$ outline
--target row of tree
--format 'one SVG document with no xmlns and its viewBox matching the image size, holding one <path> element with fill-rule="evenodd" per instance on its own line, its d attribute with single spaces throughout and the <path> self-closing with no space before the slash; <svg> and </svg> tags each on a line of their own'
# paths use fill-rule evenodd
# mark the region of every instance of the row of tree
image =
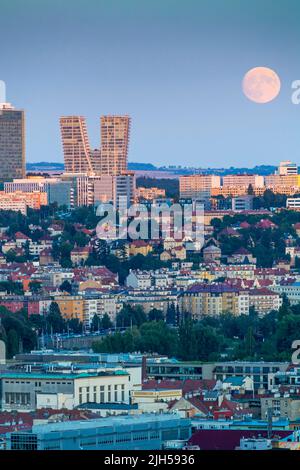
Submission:
<svg viewBox="0 0 300 470">
<path fill-rule="evenodd" d="M 179 316 L 179 320 L 176 326 L 167 323 L 162 317 L 162 313 L 153 312 L 147 317 L 139 311 L 131 312 L 132 308 L 127 308 L 120 313 L 116 321 L 122 326 L 131 326 L 126 331 L 110 335 L 92 344 L 95 352 L 131 352 L 135 351 L 173 355 L 183 360 L 198 360 L 205 361 L 226 359 L 231 360 L 264 360 L 268 361 L 279 360 L 290 360 L 292 353 L 291 347 L 294 340 L 300 339 L 300 305 L 290 306 L 285 298 L 284 303 L 278 312 L 273 311 L 261 318 L 252 308 L 250 314 L 236 317 L 229 313 L 216 317 L 204 317 L 197 321 L 192 319 L 189 313 Z"/>
</svg>

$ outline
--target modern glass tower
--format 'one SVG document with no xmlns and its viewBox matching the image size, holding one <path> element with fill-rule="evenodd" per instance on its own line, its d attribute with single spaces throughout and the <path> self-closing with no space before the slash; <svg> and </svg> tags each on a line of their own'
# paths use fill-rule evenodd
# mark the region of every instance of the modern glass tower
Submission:
<svg viewBox="0 0 300 470">
<path fill-rule="evenodd" d="M 25 116 L 23 110 L 16 110 L 10 103 L 0 103 L 0 181 L 6 180 L 5 181 L 17 178 L 23 178 L 25 175 Z"/>
</svg>

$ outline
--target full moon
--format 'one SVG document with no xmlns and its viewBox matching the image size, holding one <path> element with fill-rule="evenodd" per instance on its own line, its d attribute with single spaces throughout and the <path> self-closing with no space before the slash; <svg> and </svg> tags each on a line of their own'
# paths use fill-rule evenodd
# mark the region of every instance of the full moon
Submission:
<svg viewBox="0 0 300 470">
<path fill-rule="evenodd" d="M 246 97 L 252 101 L 262 104 L 269 102 L 275 99 L 278 95 L 281 87 L 281 83 L 279 78 L 275 71 L 269 68 L 265 67 L 257 67 L 248 71 L 244 76 L 242 85 L 243 91 Z"/>
</svg>

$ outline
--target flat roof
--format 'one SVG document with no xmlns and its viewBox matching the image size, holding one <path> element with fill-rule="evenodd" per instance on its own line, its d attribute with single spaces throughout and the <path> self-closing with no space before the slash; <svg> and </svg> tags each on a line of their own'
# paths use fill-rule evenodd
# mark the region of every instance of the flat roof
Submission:
<svg viewBox="0 0 300 470">
<path fill-rule="evenodd" d="M 0 379 L 6 379 L 4 378 L 14 379 L 12 378 L 19 379 L 47 379 L 52 380 L 59 379 L 70 380 L 84 378 L 89 378 L 110 376 L 129 375 L 127 371 L 121 370 L 115 370 L 117 371 L 112 371 L 93 373 L 81 373 L 77 374 L 67 373 L 63 374 L 39 373 L 0 373 Z"/>
<path fill-rule="evenodd" d="M 137 424 L 151 424 L 157 422 L 166 422 L 174 420 L 179 421 L 179 420 L 188 422 L 190 425 L 190 420 L 186 418 L 181 418 L 178 414 L 170 413 L 163 414 L 148 414 L 126 415 L 121 415 L 109 417 L 80 421 L 67 421 L 63 422 L 33 425 L 32 429 L 32 433 L 39 434 L 72 430 L 77 429 L 91 429 L 106 427 L 112 427 L 129 426 Z"/>
</svg>

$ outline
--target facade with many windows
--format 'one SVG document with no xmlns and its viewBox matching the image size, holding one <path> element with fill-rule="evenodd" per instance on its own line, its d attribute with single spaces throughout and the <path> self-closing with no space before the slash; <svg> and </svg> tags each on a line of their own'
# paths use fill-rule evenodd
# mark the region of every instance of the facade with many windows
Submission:
<svg viewBox="0 0 300 470">
<path fill-rule="evenodd" d="M 163 448 L 164 442 L 171 440 L 188 440 L 191 434 L 191 423 L 189 419 L 183 419 L 173 414 L 164 414 L 158 415 L 148 414 L 112 417 L 81 421 L 71 421 L 33 426 L 32 432 L 20 432 L 10 433 L 7 437 L 7 449 L 12 450 L 124 450 L 159 450 Z"/>
<path fill-rule="evenodd" d="M 73 408 L 81 404 L 90 402 L 99 403 L 128 403 L 131 387 L 130 376 L 125 370 L 117 369 L 117 370 L 106 371 L 94 373 L 81 373 L 77 374 L 67 373 L 63 374 L 51 373 L 40 373 L 36 374 L 30 373 L 9 373 L 0 375 L 1 387 L 1 409 L 7 411 L 19 410 L 28 411 L 34 410 L 38 407 L 50 407 L 55 408 L 59 402 L 62 407 Z"/>
</svg>

